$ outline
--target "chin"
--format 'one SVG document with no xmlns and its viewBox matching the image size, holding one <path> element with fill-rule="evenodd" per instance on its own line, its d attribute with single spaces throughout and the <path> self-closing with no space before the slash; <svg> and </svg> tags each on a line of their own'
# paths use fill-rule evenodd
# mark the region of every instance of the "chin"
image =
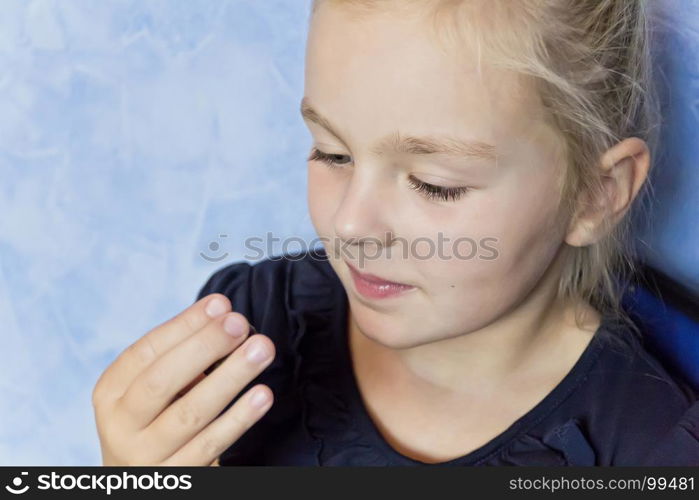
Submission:
<svg viewBox="0 0 699 500">
<path fill-rule="evenodd" d="M 381 332 L 381 334 L 375 335 L 368 333 L 364 333 L 367 337 L 386 348 L 397 350 L 412 348 L 429 342 L 428 340 L 422 339 L 416 339 L 404 336 L 394 336 L 386 335 L 385 332 Z"/>
<path fill-rule="evenodd" d="M 371 318 L 363 315 L 355 316 L 355 320 L 362 334 L 371 340 L 387 348 L 394 349 L 402 349 L 414 347 L 431 342 L 435 340 L 425 336 L 425 332 L 422 328 L 408 325 L 399 319 L 393 321 L 385 315 L 381 318 Z M 421 333 L 421 335 L 416 335 L 416 333 Z"/>
</svg>

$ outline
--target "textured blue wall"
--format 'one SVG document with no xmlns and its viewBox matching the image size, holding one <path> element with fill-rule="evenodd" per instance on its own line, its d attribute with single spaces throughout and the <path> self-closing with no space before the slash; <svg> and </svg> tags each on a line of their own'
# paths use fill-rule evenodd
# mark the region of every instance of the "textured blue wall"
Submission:
<svg viewBox="0 0 699 500">
<path fill-rule="evenodd" d="M 699 294 L 699 2 L 693 0 L 661 0 L 654 3 L 659 7 L 656 25 L 663 38 L 658 67 L 663 75 L 659 79 L 664 106 L 662 110 L 664 120 L 657 160 L 651 177 L 655 199 L 648 216 L 641 220 L 639 225 L 643 244 L 639 247 L 647 261 L 653 266 L 681 282 Z"/>
<path fill-rule="evenodd" d="M 303 88 L 303 62 L 308 3 L 297 0 L 42 1 L 1 0 L 0 9 L 0 329 L 2 333 L 0 396 L 0 464 L 100 464 L 99 449 L 91 409 L 91 390 L 100 373 L 125 346 L 192 303 L 200 286 L 213 270 L 246 254 L 242 239 L 272 231 L 278 236 L 299 235 L 310 240 L 313 234 L 305 202 L 305 155 L 311 142 L 298 111 Z M 199 253 L 214 257 L 229 256 L 220 262 L 206 262 Z M 212 252 L 210 243 L 221 245 Z"/>
<path fill-rule="evenodd" d="M 123 0 L 1 0 L 0 5 L 0 315 L 2 378 L 0 382 L 0 464 L 100 464 L 100 458 L 90 399 L 95 379 L 122 349 L 154 326 L 191 304 L 200 286 L 213 270 L 244 256 L 243 238 L 271 232 L 280 237 L 296 235 L 310 241 L 314 234 L 306 212 L 305 157 L 310 139 L 297 113 L 303 85 L 303 53 L 309 2 L 302 0 Z M 658 193 L 666 200 L 657 213 L 658 225 L 647 237 L 649 245 L 659 251 L 654 262 L 696 287 L 699 282 L 697 229 L 699 177 L 696 131 L 699 126 L 699 15 L 683 11 L 678 23 L 687 27 L 670 72 L 676 92 L 673 107 L 672 162 L 659 178 Z M 199 254 L 226 259 L 211 263 Z"/>
</svg>

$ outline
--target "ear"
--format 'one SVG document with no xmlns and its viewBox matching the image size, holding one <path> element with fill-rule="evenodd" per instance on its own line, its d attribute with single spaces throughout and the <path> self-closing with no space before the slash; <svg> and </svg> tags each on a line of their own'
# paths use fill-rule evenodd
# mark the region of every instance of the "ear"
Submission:
<svg viewBox="0 0 699 500">
<path fill-rule="evenodd" d="M 584 202 L 570 224 L 565 241 L 572 246 L 586 246 L 594 243 L 604 236 L 605 232 L 616 225 L 625 215 L 647 177 L 650 166 L 650 154 L 647 144 L 639 138 L 631 137 L 623 140 L 602 154 L 599 165 L 603 190 L 596 195 L 589 193 L 583 193 Z"/>
</svg>

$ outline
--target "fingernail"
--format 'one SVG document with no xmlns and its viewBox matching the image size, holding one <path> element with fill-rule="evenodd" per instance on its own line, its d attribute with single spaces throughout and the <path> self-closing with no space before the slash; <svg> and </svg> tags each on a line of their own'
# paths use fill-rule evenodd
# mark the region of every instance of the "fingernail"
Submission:
<svg viewBox="0 0 699 500">
<path fill-rule="evenodd" d="M 247 346 L 246 351 L 246 357 L 249 361 L 254 362 L 261 362 L 268 358 L 270 354 L 268 349 L 264 342 L 258 340 L 251 343 L 253 344 Z"/>
<path fill-rule="evenodd" d="M 242 320 L 237 316 L 232 315 L 225 318 L 223 323 L 223 327 L 226 332 L 230 335 L 236 337 L 241 337 L 246 331 L 243 324 Z"/>
<path fill-rule="evenodd" d="M 252 396 L 250 400 L 251 405 L 256 408 L 260 408 L 264 406 L 269 400 L 268 394 L 263 390 L 258 389 Z"/>
<path fill-rule="evenodd" d="M 226 306 L 224 301 L 220 297 L 216 297 L 210 301 L 206 306 L 205 311 L 208 316 L 212 318 L 219 316 L 226 312 Z"/>
</svg>

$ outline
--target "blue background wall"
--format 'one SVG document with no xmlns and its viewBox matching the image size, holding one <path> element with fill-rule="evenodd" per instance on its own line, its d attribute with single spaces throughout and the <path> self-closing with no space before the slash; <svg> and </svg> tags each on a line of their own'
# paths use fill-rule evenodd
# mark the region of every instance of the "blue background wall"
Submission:
<svg viewBox="0 0 699 500">
<path fill-rule="evenodd" d="M 0 317 L 2 377 L 0 381 L 0 464 L 57 465 L 101 463 L 90 398 L 92 389 L 101 372 L 125 346 L 192 303 L 202 282 L 218 267 L 244 257 L 243 239 L 272 232 L 278 237 L 297 236 L 309 241 L 314 235 L 306 210 L 305 155 L 311 142 L 297 111 L 303 88 L 303 57 L 309 2 L 304 0 L 144 0 L 104 1 L 80 0 L 0 0 Z M 653 263 L 699 291 L 698 170 L 699 86 L 699 10 L 688 0 L 672 6 L 677 15 L 676 49 L 667 57 L 668 73 L 675 97 L 669 115 L 671 160 L 658 178 L 658 194 L 662 199 L 655 227 L 644 231 Z M 225 259 L 208 262 L 201 254 Z"/>
<path fill-rule="evenodd" d="M 656 26 L 662 37 L 663 50 L 659 52 L 659 66 L 663 75 L 659 80 L 664 105 L 662 110 L 665 123 L 661 130 L 661 148 L 656 154 L 657 161 L 652 174 L 652 179 L 656 201 L 652 206 L 652 216 L 639 221 L 640 249 L 649 263 L 699 293 L 699 2 L 692 0 L 651 0 L 651 4 L 657 7 Z"/>
<path fill-rule="evenodd" d="M 312 227 L 306 213 L 305 155 L 311 143 L 298 112 L 303 86 L 303 61 L 308 3 L 299 0 L 53 1 L 0 0 L 0 329 L 2 333 L 0 395 L 0 464 L 97 464 L 101 462 L 91 406 L 91 390 L 100 373 L 125 346 L 192 303 L 202 282 L 217 268 L 246 254 L 242 239 L 271 231 L 277 236 L 301 235 L 311 239 Z M 206 262 L 200 252 L 214 258 L 229 254 L 222 262 Z M 210 242 L 221 245 L 215 253 Z"/>
</svg>

